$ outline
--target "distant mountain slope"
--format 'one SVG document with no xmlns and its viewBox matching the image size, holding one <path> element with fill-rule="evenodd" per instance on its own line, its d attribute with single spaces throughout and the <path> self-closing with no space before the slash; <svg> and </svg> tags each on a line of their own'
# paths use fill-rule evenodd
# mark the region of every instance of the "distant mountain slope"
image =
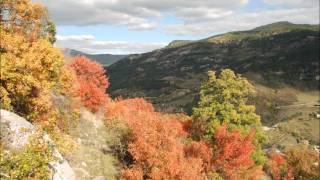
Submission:
<svg viewBox="0 0 320 180">
<path fill-rule="evenodd" d="M 319 85 L 319 25 L 300 25 L 287 22 L 279 22 L 259 27 L 248 31 L 231 32 L 196 41 L 177 41 L 172 43 L 165 48 L 142 54 L 129 56 L 107 68 L 111 85 L 109 89 L 110 93 L 115 96 L 119 95 L 124 97 L 141 96 L 145 97 L 150 100 L 160 109 L 164 109 L 167 111 L 175 111 L 186 110 L 194 104 L 199 89 L 200 83 L 206 76 L 207 70 L 214 70 L 218 71 L 223 68 L 230 68 L 245 75 L 254 82 L 257 81 L 271 87 L 275 87 L 281 84 L 286 84 L 294 87 L 308 89 L 318 89 Z"/>
<path fill-rule="evenodd" d="M 79 51 L 71 49 L 65 48 L 67 49 L 63 49 L 64 54 L 67 56 L 73 57 L 77 55 L 82 55 L 86 56 L 91 59 L 96 61 L 105 66 L 108 66 L 128 56 L 126 55 L 121 55 L 103 54 L 89 54 Z"/>
</svg>

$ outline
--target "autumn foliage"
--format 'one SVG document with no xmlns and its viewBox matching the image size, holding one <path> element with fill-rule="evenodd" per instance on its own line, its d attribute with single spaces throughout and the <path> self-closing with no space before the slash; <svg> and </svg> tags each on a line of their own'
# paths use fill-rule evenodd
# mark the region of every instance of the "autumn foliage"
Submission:
<svg viewBox="0 0 320 180">
<path fill-rule="evenodd" d="M 77 80 L 79 85 L 76 90 L 76 94 L 80 99 L 84 106 L 93 112 L 97 111 L 106 104 L 108 100 L 108 96 L 106 94 L 106 90 L 109 85 L 108 79 L 105 74 L 105 71 L 101 65 L 89 59 L 84 56 L 76 56 L 70 66 L 75 72 Z"/>
<path fill-rule="evenodd" d="M 284 151 L 286 160 L 289 167 L 288 171 L 289 175 L 291 173 L 294 178 L 297 179 L 320 179 L 320 169 L 319 165 L 320 161 L 319 153 L 314 150 L 304 146 L 296 146 L 298 147 L 293 147 L 289 148 Z"/>
<path fill-rule="evenodd" d="M 283 155 L 280 154 L 275 152 L 271 152 L 269 156 L 270 156 L 270 172 L 274 180 L 280 180 L 285 169 L 286 161 Z"/>
<path fill-rule="evenodd" d="M 1 71 L 0 82 L 0 86 L 1 108 L 12 111 L 26 118 L 30 121 L 39 122 L 46 124 L 55 124 L 58 113 L 58 109 L 52 101 L 52 97 L 58 93 L 68 94 L 65 90 L 65 85 L 70 84 L 74 81 L 70 75 L 68 78 L 61 77 L 69 70 L 63 70 L 64 60 L 61 51 L 53 46 L 51 41 L 54 33 L 54 28 L 49 31 L 50 21 L 45 9 L 42 5 L 34 3 L 28 0 L 18 0 L 14 1 L 8 0 L 3 0 L 1 3 L 1 18 L 0 32 L 1 38 L 0 46 L 1 60 L 0 66 Z"/>
<path fill-rule="evenodd" d="M 264 154 L 261 150 L 263 135 L 259 129 L 261 125 L 260 118 L 255 112 L 255 107 L 248 104 L 248 98 L 254 91 L 253 86 L 244 78 L 230 70 L 223 70 L 218 78 L 213 71 L 209 71 L 209 79 L 201 87 L 199 105 L 193 109 L 193 116 L 179 115 L 172 115 L 156 112 L 153 106 L 142 98 L 112 100 L 106 93 L 109 83 L 104 68 L 97 63 L 83 56 L 74 57 L 70 64 L 66 63 L 60 50 L 51 45 L 55 40 L 55 29 L 48 16 L 46 9 L 41 5 L 33 3 L 29 0 L 1 0 L 0 27 L 1 38 L 0 47 L 1 59 L 0 66 L 1 70 L 0 83 L 0 107 L 14 112 L 43 127 L 47 132 L 66 132 L 70 119 L 74 118 L 77 107 L 73 106 L 77 102 L 93 112 L 100 110 L 105 110 L 106 119 L 109 123 L 109 132 L 114 132 L 116 139 L 113 143 L 108 143 L 119 159 L 123 168 L 120 179 L 136 180 L 149 179 L 175 179 L 182 180 L 215 179 L 259 179 L 262 173 L 262 166 L 257 165 L 259 161 L 264 163 Z M 320 179 L 319 168 L 319 154 L 307 148 L 294 148 L 286 150 L 284 154 L 270 153 L 266 172 L 275 180 L 286 179 Z M 12 177 L 20 173 L 22 180 L 34 167 L 27 169 L 25 165 L 35 160 L 32 154 L 40 154 L 37 150 L 30 155 L 27 163 L 10 165 L 11 160 L 1 162 L 12 170 L 17 171 Z M 47 161 L 40 166 L 47 169 Z M 41 164 L 45 157 L 40 156 Z M 44 155 L 41 150 L 40 155 Z"/>
<path fill-rule="evenodd" d="M 258 179 L 262 173 L 261 167 L 255 165 L 255 163 L 252 159 L 251 156 L 255 149 L 255 147 L 252 142 L 254 135 L 253 131 L 248 135 L 243 138 L 238 131 L 228 132 L 226 124 L 222 127 L 218 128 L 214 136 L 215 142 L 214 152 L 213 157 L 213 162 L 214 170 L 220 173 L 229 179 Z"/>
<path fill-rule="evenodd" d="M 143 179 L 143 177 L 154 179 L 201 179 L 203 168 L 203 162 L 199 155 L 194 155 L 188 147 L 187 153 L 185 153 L 185 146 L 183 140 L 187 134 L 183 129 L 182 124 L 178 121 L 167 115 L 155 112 L 151 104 L 140 98 L 134 98 L 136 99 L 123 100 L 119 100 L 108 106 L 107 111 L 112 112 L 110 117 L 123 119 L 127 123 L 131 130 L 133 139 L 128 146 L 128 151 L 132 157 L 133 163 L 123 172 L 122 179 Z"/>
</svg>

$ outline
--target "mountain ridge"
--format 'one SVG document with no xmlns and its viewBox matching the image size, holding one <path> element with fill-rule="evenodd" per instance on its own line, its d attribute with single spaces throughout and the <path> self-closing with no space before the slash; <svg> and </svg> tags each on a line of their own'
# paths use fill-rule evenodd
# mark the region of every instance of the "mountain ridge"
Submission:
<svg viewBox="0 0 320 180">
<path fill-rule="evenodd" d="M 206 71 L 211 70 L 219 71 L 222 69 L 229 68 L 248 77 L 252 81 L 257 81 L 256 78 L 249 77 L 248 73 L 261 77 L 258 81 L 266 85 L 275 87 L 284 84 L 298 88 L 315 89 L 319 88 L 319 61 L 319 36 L 318 25 L 291 25 L 287 28 L 286 23 L 282 23 L 272 24 L 262 27 L 263 31 L 254 30 L 233 32 L 223 34 L 196 41 L 189 42 L 175 47 L 168 47 L 141 54 L 129 56 L 114 64 L 107 68 L 108 73 L 111 85 L 109 91 L 113 96 L 132 97 L 137 96 L 145 97 L 154 103 L 160 109 L 168 109 L 174 112 L 187 109 L 197 101 L 196 98 L 202 80 L 206 79 Z M 277 27 L 275 32 L 273 27 Z"/>
<path fill-rule="evenodd" d="M 90 54 L 86 53 L 76 50 L 68 48 L 67 48 L 62 49 L 62 50 L 65 56 L 72 57 L 79 55 L 83 55 L 95 61 L 96 61 L 104 66 L 108 66 L 128 56 L 129 55 L 123 55 L 105 54 Z"/>
</svg>

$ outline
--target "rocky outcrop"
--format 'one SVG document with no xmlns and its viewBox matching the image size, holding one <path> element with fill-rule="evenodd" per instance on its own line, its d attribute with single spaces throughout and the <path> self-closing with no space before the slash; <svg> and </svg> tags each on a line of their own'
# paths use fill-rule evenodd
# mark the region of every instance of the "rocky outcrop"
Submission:
<svg viewBox="0 0 320 180">
<path fill-rule="evenodd" d="M 1 109 L 0 116 L 1 140 L 4 141 L 9 150 L 17 150 L 21 148 L 29 142 L 29 137 L 36 132 L 36 127 L 29 122 L 25 119 L 11 112 Z M 52 180 L 75 180 L 75 174 L 73 170 L 70 166 L 68 162 L 62 156 L 59 152 L 50 138 L 46 133 L 43 137 L 44 141 L 49 143 L 53 148 L 53 157 L 58 160 L 49 163 L 50 168 L 53 172 Z"/>
</svg>

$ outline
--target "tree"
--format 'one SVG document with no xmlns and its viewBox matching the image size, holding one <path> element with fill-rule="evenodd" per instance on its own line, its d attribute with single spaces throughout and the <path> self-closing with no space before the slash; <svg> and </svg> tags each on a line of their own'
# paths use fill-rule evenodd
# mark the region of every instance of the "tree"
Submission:
<svg viewBox="0 0 320 180">
<path fill-rule="evenodd" d="M 45 7 L 37 3 L 33 3 L 29 0 L 1 0 L 1 6 L 0 8 L 1 12 L 0 16 L 2 31 L 7 32 L 13 32 L 26 38 L 30 42 L 36 41 L 38 39 L 46 39 L 53 44 L 55 41 L 55 34 L 56 32 L 54 23 L 50 19 L 47 11 Z"/>
<path fill-rule="evenodd" d="M 63 69 L 64 61 L 62 53 L 58 48 L 54 48 L 49 39 L 54 35 L 46 31 L 46 25 L 50 20 L 46 13 L 45 8 L 39 4 L 33 3 L 28 0 L 1 0 L 1 19 L 0 32 L 1 38 L 0 47 L 1 59 L 0 66 L 1 70 L 0 79 L 0 87 L 1 107 L 14 112 L 26 118 L 30 121 L 40 122 L 44 125 L 50 125 L 55 126 L 59 111 L 52 100 L 53 95 L 58 93 L 65 94 L 69 94 L 72 92 L 68 92 L 73 84 L 72 76 L 64 76 L 70 73 L 69 69 Z"/>
<path fill-rule="evenodd" d="M 52 47 L 52 46 L 48 41 L 41 39 L 29 44 L 24 37 L 14 34 L 4 33 L 0 35 L 3 39 L 1 42 L 1 49 L 5 50 L 5 53 L 1 53 L 1 97 L 1 107 L 7 109 L 12 110 L 30 120 L 34 120 L 38 118 L 42 115 L 51 111 L 52 105 L 50 98 L 51 96 L 51 90 L 58 88 L 59 76 L 60 69 L 63 65 L 62 53 L 57 49 Z"/>
<path fill-rule="evenodd" d="M 108 96 L 106 94 L 106 90 L 109 85 L 108 79 L 105 74 L 105 71 L 101 65 L 89 59 L 84 56 L 76 56 L 73 60 L 70 66 L 75 72 L 76 76 L 79 86 L 76 90 L 76 94 L 80 99 L 84 106 L 91 110 L 93 112 L 97 111 L 106 104 L 108 100 Z"/>
<path fill-rule="evenodd" d="M 239 75 L 236 75 L 231 69 L 226 69 L 221 72 L 219 77 L 216 76 L 215 72 L 211 71 L 208 72 L 209 79 L 202 84 L 200 92 L 200 100 L 197 107 L 193 108 L 193 116 L 194 120 L 191 127 L 191 131 L 195 139 L 205 139 L 211 141 L 213 144 L 211 136 L 214 136 L 216 129 L 220 127 L 223 124 L 227 124 L 228 130 L 237 130 L 244 134 L 248 134 L 252 128 L 255 129 L 255 133 L 254 144 L 256 145 L 256 149 L 253 155 L 255 161 L 262 165 L 265 161 L 265 157 L 263 152 L 261 149 L 260 144 L 264 142 L 265 138 L 260 128 L 261 125 L 259 116 L 255 112 L 255 107 L 251 105 L 248 105 L 248 97 L 255 92 L 253 86 L 244 78 Z"/>
<path fill-rule="evenodd" d="M 250 94 L 254 93 L 253 86 L 244 78 L 239 75 L 235 75 L 235 73 L 231 70 L 227 69 L 222 71 L 219 78 L 216 77 L 215 72 L 211 71 L 208 72 L 209 79 L 202 84 L 200 94 L 200 100 L 197 107 L 193 109 L 193 115 L 196 120 L 199 121 L 201 127 L 200 127 L 204 134 L 211 138 L 216 128 L 225 123 L 233 129 L 236 129 L 242 126 L 255 126 L 260 125 L 260 117 L 255 114 L 255 107 L 247 104 L 247 99 Z"/>
</svg>

